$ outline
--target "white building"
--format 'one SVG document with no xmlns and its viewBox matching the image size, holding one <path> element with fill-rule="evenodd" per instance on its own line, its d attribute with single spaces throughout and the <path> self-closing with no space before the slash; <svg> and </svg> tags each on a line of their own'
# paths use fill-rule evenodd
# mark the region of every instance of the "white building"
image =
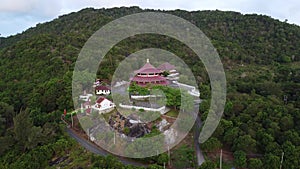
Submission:
<svg viewBox="0 0 300 169">
<path fill-rule="evenodd" d="M 100 114 L 109 112 L 110 111 L 115 107 L 115 104 L 109 100 L 104 97 L 100 96 L 96 101 L 95 105 L 92 106 L 92 108 L 98 111 L 99 111 Z"/>
<path fill-rule="evenodd" d="M 90 98 L 90 97 L 94 96 L 92 94 L 88 94 L 84 93 L 84 94 L 79 96 L 79 100 L 86 102 L 88 102 Z"/>
<path fill-rule="evenodd" d="M 96 86 L 95 89 L 95 94 L 98 95 L 108 95 L 112 92 L 111 91 L 108 87 L 104 86 Z"/>
</svg>

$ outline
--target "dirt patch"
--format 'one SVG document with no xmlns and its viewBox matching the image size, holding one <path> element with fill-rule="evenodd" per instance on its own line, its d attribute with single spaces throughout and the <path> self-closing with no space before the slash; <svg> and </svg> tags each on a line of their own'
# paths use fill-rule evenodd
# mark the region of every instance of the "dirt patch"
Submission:
<svg viewBox="0 0 300 169">
<path fill-rule="evenodd" d="M 234 161 L 233 151 L 232 153 L 228 147 L 226 147 L 222 149 L 222 158 L 223 162 L 227 163 L 230 162 Z M 210 157 L 208 158 L 214 161 L 218 160 L 220 158 L 221 150 L 220 148 L 219 150 L 217 150 L 213 152 L 206 152 L 208 157 Z"/>
</svg>

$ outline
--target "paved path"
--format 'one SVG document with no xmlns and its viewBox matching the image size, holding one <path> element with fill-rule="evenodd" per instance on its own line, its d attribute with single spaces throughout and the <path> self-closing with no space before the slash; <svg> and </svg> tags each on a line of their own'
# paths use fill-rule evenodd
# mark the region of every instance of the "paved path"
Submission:
<svg viewBox="0 0 300 169">
<path fill-rule="evenodd" d="M 94 144 L 89 141 L 86 140 L 78 135 L 72 130 L 70 128 L 66 128 L 66 132 L 80 144 L 88 150 L 92 152 L 93 153 L 103 156 L 108 156 L 106 155 L 112 154 L 100 148 Z M 123 164 L 128 165 L 133 165 L 138 166 L 147 167 L 147 164 L 142 164 L 144 163 L 139 162 L 129 159 L 116 156 Z"/>
<path fill-rule="evenodd" d="M 198 115 L 195 123 L 195 125 L 194 140 L 196 152 L 198 165 L 199 166 L 205 161 L 202 151 L 200 149 L 200 144 L 198 140 L 200 133 L 200 128 L 202 124 L 201 120 L 200 119 Z"/>
</svg>

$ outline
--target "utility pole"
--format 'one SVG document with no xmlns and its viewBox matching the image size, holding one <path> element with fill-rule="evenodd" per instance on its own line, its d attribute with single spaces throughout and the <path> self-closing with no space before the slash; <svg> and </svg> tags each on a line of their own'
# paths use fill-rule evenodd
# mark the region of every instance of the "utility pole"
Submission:
<svg viewBox="0 0 300 169">
<path fill-rule="evenodd" d="M 73 127 L 73 112 L 71 112 L 71 119 L 72 129 Z"/>
<path fill-rule="evenodd" d="M 168 152 L 169 162 L 168 166 L 169 165 L 170 167 L 171 163 L 170 160 L 171 162 L 170 155 L 170 150 L 168 145 Z"/>
<path fill-rule="evenodd" d="M 83 104 L 81 102 L 81 113 L 84 113 Z"/>
<path fill-rule="evenodd" d="M 282 165 L 284 156 L 284 152 L 282 152 L 280 165 L 280 169 L 282 169 Z"/>
<path fill-rule="evenodd" d="M 116 132 L 114 132 L 114 144 L 116 144 Z"/>
<path fill-rule="evenodd" d="M 220 169 L 222 169 L 222 150 L 221 148 L 220 157 Z"/>
</svg>

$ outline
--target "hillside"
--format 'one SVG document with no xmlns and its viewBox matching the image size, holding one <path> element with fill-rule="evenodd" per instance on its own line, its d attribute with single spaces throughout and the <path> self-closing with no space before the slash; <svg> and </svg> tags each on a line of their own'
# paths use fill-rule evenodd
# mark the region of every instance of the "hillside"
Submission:
<svg viewBox="0 0 300 169">
<path fill-rule="evenodd" d="M 276 20 L 271 17 L 253 14 L 245 15 L 235 12 L 211 11 L 195 11 L 191 12 L 179 10 L 173 11 L 161 11 L 181 17 L 188 20 L 200 28 L 211 40 L 218 52 L 223 62 L 227 78 L 227 103 L 223 118 L 213 137 L 201 146 L 203 150 L 209 152 L 218 152 L 221 147 L 236 157 L 234 161 L 227 161 L 238 167 L 245 168 L 279 168 L 281 154 L 285 151 L 285 159 L 283 163 L 283 168 L 296 169 L 300 164 L 300 131 L 300 27 Z M 122 16 L 135 13 L 156 10 L 143 10 L 137 7 L 129 8 L 95 9 L 89 8 L 57 18 L 50 22 L 40 24 L 17 35 L 6 38 L 1 38 L 0 51 L 0 147 L 0 166 L 14 166 L 18 168 L 26 166 L 30 168 L 45 168 L 53 157 L 65 156 L 76 144 L 67 137 L 60 124 L 60 115 L 64 109 L 72 110 L 73 106 L 71 95 L 71 81 L 73 68 L 77 57 L 86 40 L 97 30 L 107 23 Z M 107 54 L 112 60 L 103 60 L 108 66 L 97 73 L 99 78 L 110 79 L 118 61 L 123 59 L 131 53 L 149 47 L 157 47 L 173 52 L 183 59 L 191 68 L 199 84 L 203 101 L 200 110 L 201 118 L 205 120 L 210 97 L 208 76 L 201 62 L 194 62 L 194 55 L 188 47 L 173 39 L 164 36 L 152 35 L 139 35 L 122 41 Z M 86 155 L 83 161 L 92 165 L 97 160 L 91 155 Z M 24 132 L 31 133 L 38 130 L 39 135 L 30 134 L 26 137 L 21 137 Z M 42 148 L 48 151 L 41 156 Z M 207 153 L 213 162 L 217 160 Z"/>
</svg>

